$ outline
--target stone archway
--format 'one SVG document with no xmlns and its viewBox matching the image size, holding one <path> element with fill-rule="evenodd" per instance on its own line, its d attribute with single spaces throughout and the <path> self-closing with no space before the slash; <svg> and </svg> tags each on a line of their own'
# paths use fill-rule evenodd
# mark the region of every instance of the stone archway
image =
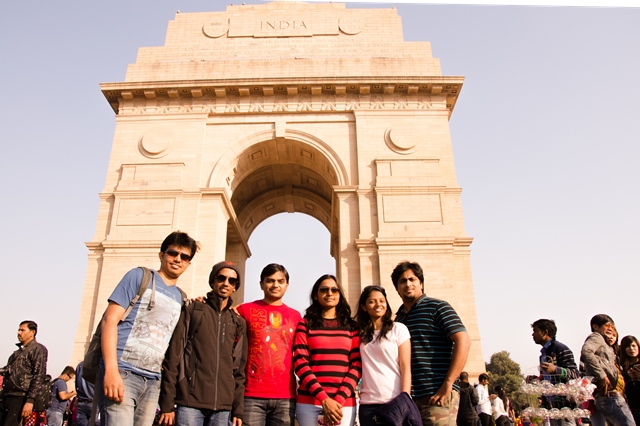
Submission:
<svg viewBox="0 0 640 426">
<path fill-rule="evenodd" d="M 169 232 L 181 228 L 202 243 L 202 249 L 179 283 L 191 295 L 205 292 L 210 266 L 221 259 L 233 260 L 243 268 L 251 253 L 247 240 L 257 225 L 276 212 L 301 212 L 317 218 L 331 233 L 331 254 L 336 260 L 336 271 L 353 304 L 365 285 L 378 284 L 390 287 L 391 305 L 400 306 L 388 276 L 399 260 L 416 260 L 424 267 L 427 294 L 448 300 L 460 314 L 474 342 L 467 369 L 472 376 L 484 370 L 470 264 L 471 238 L 465 234 L 448 124 L 463 83 L 463 78 L 443 76 L 427 42 L 404 42 L 401 21 L 395 9 L 346 9 L 343 4 L 316 4 L 277 2 L 259 5 L 228 6 L 226 12 L 180 13 L 169 24 L 165 46 L 140 48 L 136 63 L 130 65 L 124 82 L 101 84 L 103 93 L 116 114 L 116 130 L 95 235 L 87 245 L 90 251 L 80 323 L 75 343 L 74 360 L 80 359 L 109 295 L 127 269 L 139 265 L 156 265 L 159 243 Z"/>
<path fill-rule="evenodd" d="M 258 225 L 270 217 L 280 213 L 303 213 L 316 219 L 330 231 L 332 226 L 332 209 L 336 189 L 344 187 L 347 176 L 344 166 L 339 158 L 327 143 L 304 132 L 291 129 L 285 132 L 286 137 L 274 137 L 274 132 L 262 132 L 252 135 L 237 143 L 237 150 L 243 149 L 239 154 L 231 149 L 221 156 L 212 173 L 209 183 L 211 188 L 227 188 L 230 195 L 230 201 L 238 226 L 227 226 L 227 241 L 231 243 L 249 240 L 252 233 Z M 241 256 L 234 257 L 228 249 L 226 259 L 242 264 L 245 259 Z M 336 257 L 332 249 L 331 255 Z M 252 124 L 245 124 L 250 128 Z"/>
</svg>

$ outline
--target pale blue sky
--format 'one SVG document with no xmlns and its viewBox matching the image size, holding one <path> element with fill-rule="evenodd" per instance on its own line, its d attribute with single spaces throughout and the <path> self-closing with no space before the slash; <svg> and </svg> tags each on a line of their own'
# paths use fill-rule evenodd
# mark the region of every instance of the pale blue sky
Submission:
<svg viewBox="0 0 640 426">
<path fill-rule="evenodd" d="M 560 339 L 578 353 L 592 315 L 603 312 L 614 316 L 621 334 L 640 334 L 638 318 L 640 214 L 639 188 L 640 63 L 640 9 L 546 7 L 397 5 L 407 41 L 429 41 L 445 75 L 465 75 L 465 82 L 450 123 L 467 233 L 473 237 L 472 264 L 484 358 L 499 350 L 508 350 L 527 373 L 536 365 L 538 349 L 531 339 L 529 323 L 544 316 L 557 320 Z M 12 2 L 4 5 L 5 20 L 0 29 L 0 77 L 4 83 L 0 105 L 1 181 L 5 184 L 0 217 L 7 239 L 0 249 L 4 265 L 0 332 L 0 365 L 5 363 L 12 350 L 19 321 L 32 318 L 40 324 L 39 340 L 50 349 L 49 373 L 57 375 L 70 359 L 87 264 L 86 242 L 92 239 L 97 218 L 98 195 L 103 189 L 115 123 L 113 112 L 99 89 L 98 83 L 123 81 L 127 65 L 134 62 L 138 47 L 163 45 L 167 23 L 179 8 L 182 12 L 223 11 L 227 1 L 116 1 L 104 2 Z M 318 222 L 297 215 L 286 217 L 286 241 L 278 217 L 261 224 L 250 241 L 253 253 L 244 286 L 256 289 L 260 267 L 272 260 L 286 264 L 300 293 L 291 290 L 285 301 L 303 310 L 307 303 L 309 287 L 318 276 L 334 265 L 328 257 L 328 233 Z M 392 7 L 388 4 L 358 3 L 348 7 Z"/>
</svg>

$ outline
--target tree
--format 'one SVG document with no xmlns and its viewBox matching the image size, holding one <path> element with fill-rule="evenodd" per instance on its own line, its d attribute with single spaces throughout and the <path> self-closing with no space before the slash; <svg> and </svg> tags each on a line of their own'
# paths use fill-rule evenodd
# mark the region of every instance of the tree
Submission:
<svg viewBox="0 0 640 426">
<path fill-rule="evenodd" d="M 520 365 L 511 359 L 509 352 L 505 351 L 495 352 L 491 357 L 490 362 L 486 365 L 486 369 L 490 377 L 490 390 L 493 391 L 494 386 L 500 386 L 504 389 L 511 400 L 514 408 L 517 414 L 525 405 L 530 403 L 529 399 L 524 393 L 520 391 L 521 385 L 524 378 L 521 372 Z"/>
</svg>

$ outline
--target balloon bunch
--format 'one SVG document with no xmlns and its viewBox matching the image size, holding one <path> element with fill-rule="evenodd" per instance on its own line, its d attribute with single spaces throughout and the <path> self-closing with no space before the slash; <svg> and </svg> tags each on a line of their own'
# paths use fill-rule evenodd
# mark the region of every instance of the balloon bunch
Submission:
<svg viewBox="0 0 640 426">
<path fill-rule="evenodd" d="M 522 410 L 521 416 L 527 418 L 554 419 L 558 420 L 563 419 L 567 419 L 588 418 L 590 415 L 590 410 L 578 408 L 573 409 L 566 407 L 561 409 L 557 408 L 548 409 L 544 408 L 534 408 L 530 407 Z"/>
<path fill-rule="evenodd" d="M 521 391 L 527 394 L 533 395 L 558 396 L 563 396 L 579 405 L 585 401 L 592 399 L 592 394 L 596 387 L 592 382 L 593 377 L 582 377 L 584 378 L 573 379 L 566 383 L 557 383 L 555 385 L 548 381 L 540 381 L 535 379 L 528 383 L 521 384 Z"/>
</svg>

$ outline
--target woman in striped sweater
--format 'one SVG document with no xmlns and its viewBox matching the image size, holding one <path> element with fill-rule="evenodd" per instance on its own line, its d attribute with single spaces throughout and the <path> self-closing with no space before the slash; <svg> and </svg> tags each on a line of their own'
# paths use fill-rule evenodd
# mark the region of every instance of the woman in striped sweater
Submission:
<svg viewBox="0 0 640 426">
<path fill-rule="evenodd" d="M 361 375 L 360 342 L 359 334 L 356 324 L 351 318 L 351 311 L 341 286 L 334 275 L 322 275 L 315 283 L 310 294 L 311 305 L 307 308 L 303 319 L 298 325 L 294 341 L 294 368 L 300 382 L 296 404 L 296 416 L 300 426 L 317 426 L 318 424 L 351 426 L 355 423 L 356 410 L 355 389 Z"/>
</svg>

